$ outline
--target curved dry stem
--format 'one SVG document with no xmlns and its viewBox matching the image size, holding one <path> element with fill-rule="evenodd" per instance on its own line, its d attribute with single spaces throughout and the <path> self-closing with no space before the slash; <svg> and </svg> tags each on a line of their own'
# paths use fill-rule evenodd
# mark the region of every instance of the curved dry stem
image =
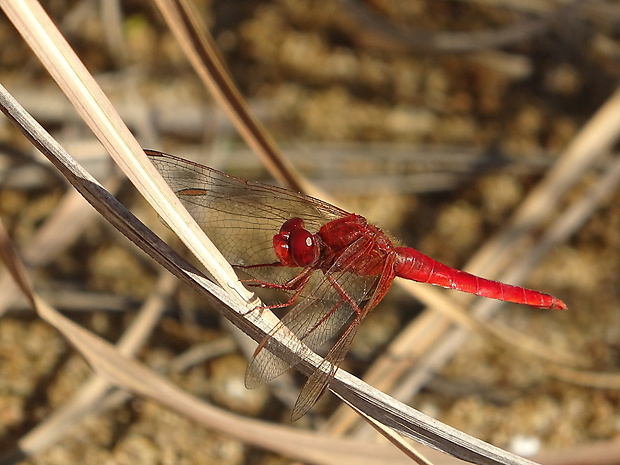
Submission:
<svg viewBox="0 0 620 465">
<path fill-rule="evenodd" d="M 248 144 L 259 157 L 275 178 L 294 191 L 307 192 L 309 187 L 288 161 L 280 152 L 276 145 L 257 119 L 251 113 L 244 99 L 238 91 L 226 69 L 212 38 L 191 3 L 184 0 L 157 0 L 157 5 L 177 41 L 199 77 L 231 119 L 240 133 Z"/>
</svg>

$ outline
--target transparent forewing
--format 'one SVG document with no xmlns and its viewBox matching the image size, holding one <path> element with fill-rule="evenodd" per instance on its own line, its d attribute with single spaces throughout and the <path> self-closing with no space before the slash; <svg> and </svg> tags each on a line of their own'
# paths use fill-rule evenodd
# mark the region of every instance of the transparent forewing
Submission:
<svg viewBox="0 0 620 465">
<path fill-rule="evenodd" d="M 356 334 L 361 318 L 355 318 L 342 336 L 330 351 L 317 370 L 311 374 L 302 389 L 294 406 L 291 417 L 292 421 L 295 421 L 303 416 L 317 401 L 325 391 L 349 348 Z"/>
<path fill-rule="evenodd" d="M 157 152 L 145 151 L 150 159 L 192 215 L 227 259 L 234 265 L 244 266 L 273 263 L 277 261 L 272 244 L 273 236 L 277 233 L 284 222 L 295 216 L 303 219 L 308 230 L 312 233 L 316 233 L 324 223 L 349 214 L 344 211 L 319 200 L 275 186 L 244 180 L 227 175 L 216 170 L 169 155 Z M 289 279 L 296 271 L 281 269 L 258 268 L 245 271 L 264 280 L 267 275 L 271 280 L 275 274 L 281 274 L 279 281 Z"/>
</svg>

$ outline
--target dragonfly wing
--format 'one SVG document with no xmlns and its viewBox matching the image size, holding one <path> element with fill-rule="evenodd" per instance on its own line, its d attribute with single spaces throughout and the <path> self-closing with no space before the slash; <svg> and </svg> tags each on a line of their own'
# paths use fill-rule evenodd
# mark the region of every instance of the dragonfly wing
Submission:
<svg viewBox="0 0 620 465">
<path fill-rule="evenodd" d="M 354 338 L 361 319 L 356 317 L 346 331 L 333 347 L 317 369 L 309 376 L 298 397 L 291 414 L 291 420 L 295 421 L 303 416 L 315 405 L 319 398 L 323 395 L 340 364 L 343 360 Z"/>
<path fill-rule="evenodd" d="M 345 332 L 329 351 L 318 368 L 309 377 L 301 391 L 292 412 L 291 419 L 295 421 L 303 416 L 314 405 L 327 389 L 331 380 L 348 352 L 356 333 L 359 325 L 364 318 L 378 303 L 383 297 L 391 285 L 394 277 L 393 265 L 394 255 L 388 255 L 382 272 L 372 295 L 360 310 Z"/>
<path fill-rule="evenodd" d="M 190 213 L 231 264 L 243 266 L 274 263 L 278 261 L 273 249 L 272 239 L 284 222 L 296 216 L 304 219 L 307 229 L 314 234 L 327 222 L 345 216 L 349 213 L 320 200 L 276 186 L 240 179 L 199 164 L 170 155 L 146 150 L 147 155 Z M 262 267 L 246 271 L 251 275 L 262 281 L 282 283 L 292 278 L 300 270 L 287 267 Z"/>
<path fill-rule="evenodd" d="M 255 265 L 268 265 L 278 262 L 271 241 L 284 222 L 294 217 L 303 218 L 307 230 L 314 234 L 327 222 L 350 215 L 349 213 L 320 200 L 274 186 L 245 180 L 230 176 L 208 167 L 166 154 L 147 150 L 147 155 L 191 214 L 232 264 L 244 267 Z M 349 246 L 322 277 L 309 279 L 300 295 L 301 300 L 282 320 L 261 345 L 249 367 L 245 384 L 251 387 L 274 378 L 292 366 L 296 361 L 283 361 L 269 351 L 272 336 L 276 333 L 289 338 L 292 345 L 299 344 L 300 351 L 305 346 L 315 351 L 337 333 L 349 321 L 349 327 L 327 354 L 323 363 L 329 364 L 329 370 L 320 370 L 311 376 L 303 389 L 293 416 L 301 416 L 312 406 L 324 391 L 351 344 L 359 323 L 384 295 L 394 278 L 393 254 L 386 257 L 386 264 L 382 274 L 377 276 L 362 276 L 355 272 L 358 263 L 367 259 L 368 252 L 373 250 L 375 237 L 364 237 Z M 243 270 L 263 283 L 284 284 L 300 273 L 298 268 L 279 266 L 259 266 Z M 296 337 L 286 336 L 285 327 Z"/>
<path fill-rule="evenodd" d="M 253 389 L 279 376 L 300 361 L 285 361 L 270 351 L 270 344 L 273 339 L 271 335 L 266 337 L 250 362 L 247 368 L 244 381 L 246 388 Z M 300 353 L 303 349 L 303 345 L 297 337 L 284 337 L 293 353 Z M 272 335 L 278 332 L 281 334 L 286 334 L 283 322 L 281 320 L 271 332 Z"/>
</svg>

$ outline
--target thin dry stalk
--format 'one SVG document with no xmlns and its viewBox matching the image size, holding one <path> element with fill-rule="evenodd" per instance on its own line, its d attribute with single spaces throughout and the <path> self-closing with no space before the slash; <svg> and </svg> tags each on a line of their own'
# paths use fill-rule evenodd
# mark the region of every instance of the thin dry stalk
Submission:
<svg viewBox="0 0 620 465">
<path fill-rule="evenodd" d="M 555 11 L 543 11 L 542 17 L 530 20 L 526 19 L 510 25 L 491 30 L 467 32 L 433 32 L 400 28 L 392 22 L 376 14 L 373 10 L 362 3 L 349 0 L 339 0 L 349 13 L 342 23 L 342 27 L 349 31 L 356 41 L 368 47 L 381 50 L 396 51 L 411 51 L 429 53 L 463 53 L 504 47 L 513 44 L 533 39 L 548 31 L 553 24 L 566 19 L 567 14 L 574 13 L 575 7 L 571 4 L 556 7 Z"/>
<path fill-rule="evenodd" d="M 291 189 L 300 192 L 308 192 L 308 186 L 294 169 L 287 159 L 283 157 L 276 145 L 250 111 L 245 101 L 237 89 L 229 75 L 211 37 L 192 4 L 185 0 L 157 0 L 157 4 L 168 25 L 191 64 L 202 81 L 229 116 L 247 143 L 260 158 L 275 178 Z"/>
</svg>

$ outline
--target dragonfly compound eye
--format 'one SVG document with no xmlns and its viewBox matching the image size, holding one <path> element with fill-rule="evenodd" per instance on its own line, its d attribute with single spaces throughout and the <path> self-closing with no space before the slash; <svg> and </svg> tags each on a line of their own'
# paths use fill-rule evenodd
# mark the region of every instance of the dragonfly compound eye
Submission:
<svg viewBox="0 0 620 465">
<path fill-rule="evenodd" d="M 282 238 L 288 239 L 292 231 L 304 228 L 304 222 L 301 218 L 295 217 L 288 220 L 281 226 L 279 234 Z"/>
<path fill-rule="evenodd" d="M 288 241 L 290 255 L 293 261 L 297 266 L 304 267 L 312 266 L 318 261 L 319 255 L 319 249 L 315 237 L 308 231 L 302 228 L 298 228 L 291 231 Z"/>
</svg>

